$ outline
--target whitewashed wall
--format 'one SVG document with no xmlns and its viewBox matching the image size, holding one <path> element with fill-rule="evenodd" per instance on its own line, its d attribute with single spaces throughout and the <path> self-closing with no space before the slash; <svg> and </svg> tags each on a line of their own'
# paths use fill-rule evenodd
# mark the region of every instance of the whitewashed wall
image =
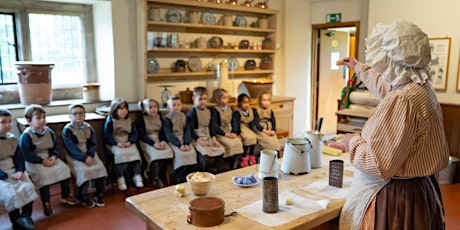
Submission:
<svg viewBox="0 0 460 230">
<path fill-rule="evenodd" d="M 383 1 L 379 0 L 369 0 L 369 32 L 378 23 L 390 23 L 396 20 L 405 20 L 410 21 L 418 25 L 430 37 L 451 37 L 450 63 L 449 63 L 447 87 L 447 91 L 437 91 L 438 100 L 442 103 L 455 104 L 460 104 L 460 92 L 456 91 L 459 61 L 460 37 L 460 31 L 458 27 L 460 20 L 458 9 L 460 9 L 460 1 L 456 0 L 443 0 L 439 1 L 421 0 L 387 0 Z"/>
</svg>

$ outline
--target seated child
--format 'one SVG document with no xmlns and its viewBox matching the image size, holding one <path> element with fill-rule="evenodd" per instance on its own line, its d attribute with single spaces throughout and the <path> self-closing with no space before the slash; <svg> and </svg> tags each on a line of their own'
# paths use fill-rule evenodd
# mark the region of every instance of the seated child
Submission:
<svg viewBox="0 0 460 230">
<path fill-rule="evenodd" d="M 146 160 L 147 160 L 148 164 L 145 174 L 146 178 L 152 178 L 154 187 L 160 188 L 164 186 L 159 174 L 159 170 L 162 169 L 166 172 L 166 165 L 168 162 L 172 162 L 173 154 L 171 149 L 167 143 L 165 142 L 166 138 L 164 134 L 163 121 L 160 113 L 159 112 L 159 104 L 155 99 L 148 98 L 139 103 L 143 113 L 143 116 L 137 120 L 137 124 L 139 133 L 139 142 Z"/>
<path fill-rule="evenodd" d="M 212 124 L 211 111 L 206 106 L 208 98 L 206 87 L 195 87 L 193 95 L 194 107 L 189 111 L 187 116 L 189 121 L 192 137 L 194 141 L 193 145 L 198 153 L 198 163 L 200 171 L 210 171 L 215 173 L 222 171 L 223 161 L 223 154 L 225 150 L 217 140 L 215 133 L 215 129 L 212 128 Z M 206 165 L 208 160 L 213 160 L 214 164 L 210 165 Z"/>
<path fill-rule="evenodd" d="M 243 144 L 243 149 L 244 151 L 241 159 L 241 163 L 242 167 L 246 167 L 250 164 L 252 165 L 256 164 L 256 159 L 254 153 L 255 144 L 257 144 L 257 136 L 254 131 L 254 113 L 250 106 L 250 100 L 249 96 L 245 94 L 240 94 L 237 99 L 238 105 L 238 110 L 234 112 L 233 128 L 235 131 L 235 133 L 241 137 Z"/>
<path fill-rule="evenodd" d="M 0 109 L 0 215 L 8 212 L 13 229 L 35 229 L 33 221 L 31 217 L 33 208 L 33 200 L 38 197 L 33 184 L 25 171 L 25 163 L 23 154 L 18 146 L 18 142 L 15 136 L 10 133 L 11 129 L 12 116 L 9 110 L 4 109 Z"/>
<path fill-rule="evenodd" d="M 50 203 L 50 185 L 60 182 L 61 188 L 61 202 L 74 206 L 76 202 L 70 194 L 70 188 L 69 184 L 70 174 L 70 169 L 59 157 L 59 153 L 58 146 L 55 134 L 53 130 L 46 126 L 46 111 L 42 106 L 33 104 L 25 108 L 25 116 L 26 120 L 29 125 L 20 136 L 19 145 L 24 154 L 26 163 L 26 169 L 29 173 L 34 184 L 35 188 L 39 189 L 45 216 L 51 216 L 54 212 Z"/>
<path fill-rule="evenodd" d="M 224 158 L 230 159 L 231 167 L 235 170 L 239 164 L 239 160 L 241 156 L 244 151 L 243 146 L 241 139 L 237 137 L 236 131 L 232 128 L 232 124 L 234 117 L 233 109 L 229 105 L 229 99 L 227 91 L 224 89 L 219 88 L 213 91 L 213 99 L 216 103 L 216 106 L 212 110 L 212 121 L 214 122 L 213 126 L 216 130 L 217 138 L 219 142 L 223 145 L 225 149 Z"/>
<path fill-rule="evenodd" d="M 107 177 L 107 170 L 96 152 L 97 145 L 95 133 L 93 127 L 85 121 L 85 107 L 81 104 L 71 104 L 68 109 L 71 122 L 64 127 L 62 134 L 63 140 L 68 154 L 66 154 L 66 159 L 72 174 L 74 175 L 78 189 L 78 198 L 84 207 L 91 208 L 95 206 L 101 207 L 105 205 L 103 197 L 105 189 L 104 178 Z M 89 181 L 95 179 L 96 193 L 96 203 L 88 197 L 88 189 Z"/>
<path fill-rule="evenodd" d="M 113 154 L 118 187 L 119 191 L 125 191 L 127 187 L 124 174 L 126 169 L 132 170 L 133 180 L 135 182 L 135 186 L 139 188 L 143 187 L 143 180 L 141 176 L 141 160 L 139 152 L 136 146 L 138 136 L 136 128 L 134 124 L 129 117 L 128 103 L 123 99 L 116 99 L 111 102 L 109 115 L 104 125 L 104 142 L 109 151 Z"/>
<path fill-rule="evenodd" d="M 280 146 L 276 134 L 276 122 L 273 111 L 270 107 L 271 101 L 271 94 L 267 92 L 262 92 L 259 96 L 258 101 L 259 99 L 259 106 L 254 109 L 255 124 L 257 137 L 258 142 L 262 149 L 268 149 L 273 150 L 280 151 Z"/>
<path fill-rule="evenodd" d="M 191 137 L 190 130 L 187 120 L 187 118 L 183 112 L 181 112 L 182 104 L 178 96 L 174 96 L 168 99 L 168 105 L 169 113 L 167 114 L 163 124 L 166 138 L 174 153 L 174 160 L 173 164 L 177 177 L 179 183 L 185 182 L 187 175 L 195 170 L 197 162 L 197 155 L 193 146 L 190 146 L 191 141 Z"/>
</svg>

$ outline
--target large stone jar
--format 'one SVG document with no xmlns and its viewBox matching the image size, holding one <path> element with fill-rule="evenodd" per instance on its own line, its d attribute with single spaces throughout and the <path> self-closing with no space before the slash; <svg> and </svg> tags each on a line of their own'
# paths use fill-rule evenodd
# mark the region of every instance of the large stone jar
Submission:
<svg viewBox="0 0 460 230">
<path fill-rule="evenodd" d="M 32 104 L 36 104 L 45 105 L 50 103 L 52 99 L 51 80 L 51 71 L 55 64 L 49 63 L 26 61 L 21 62 L 16 62 L 15 65 L 18 71 L 18 89 L 21 103 L 27 105 Z"/>
</svg>

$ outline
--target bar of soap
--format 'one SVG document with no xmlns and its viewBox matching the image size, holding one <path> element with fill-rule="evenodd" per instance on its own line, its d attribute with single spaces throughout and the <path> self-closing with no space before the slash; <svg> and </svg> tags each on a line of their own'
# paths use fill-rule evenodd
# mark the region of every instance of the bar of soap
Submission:
<svg viewBox="0 0 460 230">
<path fill-rule="evenodd" d="M 343 65 L 344 63 L 344 61 L 342 60 L 337 60 L 336 63 L 336 65 Z"/>
<path fill-rule="evenodd" d="M 179 197 L 183 197 L 184 194 L 177 191 L 174 191 L 174 196 Z"/>
<path fill-rule="evenodd" d="M 185 192 L 185 186 L 182 184 L 178 184 L 180 185 L 176 185 L 175 190 L 177 192 L 184 194 Z"/>
<path fill-rule="evenodd" d="M 288 197 L 287 199 L 286 197 L 285 204 L 288 205 L 293 205 L 294 204 L 294 200 L 290 197 Z"/>
</svg>

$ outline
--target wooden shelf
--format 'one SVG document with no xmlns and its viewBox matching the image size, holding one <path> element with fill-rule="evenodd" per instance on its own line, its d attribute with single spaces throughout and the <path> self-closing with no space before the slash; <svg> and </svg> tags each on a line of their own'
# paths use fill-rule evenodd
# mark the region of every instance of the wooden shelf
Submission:
<svg viewBox="0 0 460 230">
<path fill-rule="evenodd" d="M 212 3 L 205 1 L 196 1 L 190 0 L 186 1 L 182 0 L 147 0 L 148 3 L 157 3 L 161 4 L 165 6 L 178 7 L 197 8 L 206 9 L 219 10 L 227 12 L 230 11 L 234 11 L 238 13 L 256 14 L 275 15 L 278 13 L 278 10 L 268 9 L 264 9 L 253 7 L 238 6 L 233 6 L 228 4 L 218 3 Z"/>
<path fill-rule="evenodd" d="M 229 49 L 223 48 L 217 49 L 179 48 L 159 47 L 149 48 L 149 32 L 176 33 L 189 38 L 195 36 L 221 36 L 225 39 L 231 37 L 232 41 L 246 39 L 252 42 L 261 42 L 265 39 L 271 39 L 272 44 L 276 44 L 276 25 L 278 10 L 268 9 L 264 9 L 253 7 L 237 6 L 221 3 L 211 3 L 206 0 L 201 1 L 191 0 L 144 0 L 145 25 L 145 58 L 154 57 L 160 62 L 161 66 L 166 67 L 170 59 L 186 59 L 192 56 L 206 59 L 219 57 L 223 54 L 237 58 L 240 63 L 244 63 L 244 60 L 257 59 L 268 57 L 273 61 L 275 60 L 276 50 L 272 48 L 263 50 L 243 49 Z M 177 9 L 181 13 L 182 18 L 186 18 L 187 12 L 199 11 L 197 12 L 210 11 L 218 17 L 220 15 L 230 14 L 234 17 L 238 15 L 243 16 L 248 18 L 248 22 L 262 18 L 266 18 L 268 23 L 268 28 L 243 27 L 218 25 L 195 24 L 183 22 L 172 22 L 148 20 L 148 10 L 152 8 L 159 8 L 163 13 L 171 8 Z M 169 68 L 160 69 L 158 73 L 152 74 L 147 73 L 147 67 L 144 74 L 144 79 L 146 83 L 177 81 L 183 81 L 212 80 L 216 78 L 216 73 L 204 70 L 199 72 L 174 72 Z M 269 78 L 273 77 L 274 73 L 274 69 L 266 70 L 261 70 L 258 68 L 249 72 L 241 68 L 236 71 L 229 72 L 229 76 L 234 79 Z"/>
<path fill-rule="evenodd" d="M 147 81 L 167 81 L 190 80 L 196 80 L 196 77 L 200 77 L 200 79 L 205 79 L 207 80 L 216 78 L 215 73 L 211 71 L 189 72 L 172 72 L 171 69 L 161 69 L 158 73 L 152 74 L 147 74 Z M 267 75 L 273 74 L 273 70 L 237 70 L 239 71 L 229 72 L 229 76 L 232 76 L 236 78 L 244 78 L 247 76 L 250 76 L 246 78 L 259 78 L 264 77 Z"/>
<path fill-rule="evenodd" d="M 277 31 L 274 29 L 265 29 L 250 27 L 243 27 L 233 26 L 231 27 L 219 25 L 193 24 L 189 23 L 162 22 L 148 21 L 148 30 L 151 31 L 174 32 L 191 33 L 221 34 L 226 35 L 242 35 L 263 36 L 268 33 L 274 33 Z"/>
<path fill-rule="evenodd" d="M 148 51 L 149 53 L 162 52 L 170 52 L 175 53 L 173 52 L 186 53 L 227 53 L 232 54 L 236 53 L 253 54 L 274 54 L 275 50 L 270 49 L 264 50 L 241 49 L 227 49 L 223 48 L 217 49 L 209 49 L 189 48 L 188 49 L 182 48 L 165 48 L 155 47 L 157 48 L 149 49 Z"/>
<path fill-rule="evenodd" d="M 348 109 L 344 109 L 336 112 L 336 115 L 352 116 L 353 117 L 367 118 L 371 115 L 372 111 L 364 110 L 356 110 Z"/>
</svg>

